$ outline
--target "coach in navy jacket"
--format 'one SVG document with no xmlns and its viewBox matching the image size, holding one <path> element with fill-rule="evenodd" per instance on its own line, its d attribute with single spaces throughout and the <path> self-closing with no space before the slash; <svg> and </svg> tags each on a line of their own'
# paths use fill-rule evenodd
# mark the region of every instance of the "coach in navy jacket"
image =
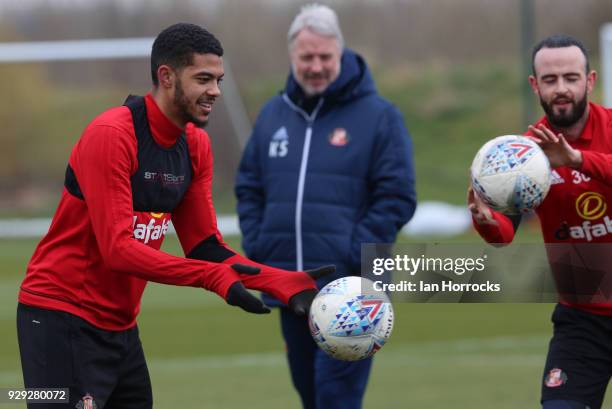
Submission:
<svg viewBox="0 0 612 409">
<path fill-rule="evenodd" d="M 261 111 L 241 160 L 236 187 L 243 248 L 250 259 L 282 268 L 301 271 L 325 264 L 336 264 L 337 274 L 318 282 L 320 286 L 340 276 L 361 274 L 361 243 L 393 243 L 400 228 L 411 219 L 416 207 L 415 185 L 411 141 L 400 113 L 396 108 L 377 94 L 373 80 L 364 59 L 349 49 L 342 50 L 338 76 L 321 94 L 309 95 L 295 78 L 295 66 L 288 78 L 284 92 L 268 101 Z M 296 371 L 291 356 L 292 338 L 302 332 L 306 342 L 312 343 L 303 317 L 298 322 L 305 327 L 298 331 L 283 317 L 282 324 L 288 345 L 293 378 L 305 407 L 322 407 L 313 403 L 324 398 L 310 390 L 319 388 L 321 374 L 315 374 L 315 385 L 299 385 L 305 375 L 303 367 Z M 309 13 L 324 19 L 331 9 L 317 5 L 304 7 L 301 14 Z M 281 305 L 276 301 L 264 295 L 267 305 Z M 357 395 L 358 403 L 341 407 L 351 408 L 360 406 L 361 398 Z M 309 30 L 316 36 L 316 29 L 305 25 L 301 30 Z M 369 367 L 367 363 L 363 385 L 364 391 Z M 304 346 L 299 346 L 298 354 L 304 354 Z M 326 400 L 325 408 L 335 407 Z M 342 392 L 332 384 L 326 387 Z"/>
<path fill-rule="evenodd" d="M 292 74 L 288 78 L 285 91 L 268 102 L 261 111 L 241 161 L 236 187 L 243 248 L 250 259 L 283 268 L 300 271 L 326 264 L 336 264 L 337 276 L 324 278 L 327 282 L 344 275 L 360 275 L 360 243 L 393 243 L 401 227 L 409 221 L 415 211 L 416 200 L 411 141 L 399 111 L 376 93 L 375 85 L 363 58 L 348 49 L 343 50 L 340 75 L 315 103 L 307 100 Z"/>
</svg>

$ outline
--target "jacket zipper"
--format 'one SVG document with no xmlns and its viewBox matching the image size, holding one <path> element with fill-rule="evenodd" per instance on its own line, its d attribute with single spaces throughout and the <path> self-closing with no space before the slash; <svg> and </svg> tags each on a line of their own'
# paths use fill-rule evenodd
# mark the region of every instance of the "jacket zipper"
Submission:
<svg viewBox="0 0 612 409">
<path fill-rule="evenodd" d="M 298 185 L 296 203 L 295 223 L 296 243 L 296 271 L 303 271 L 304 267 L 303 258 L 302 231 L 302 212 L 304 189 L 310 146 L 312 135 L 312 130 L 316 116 L 323 103 L 324 99 L 321 97 L 315 108 L 310 115 L 292 102 L 286 94 L 283 94 L 284 101 L 294 110 L 303 116 L 307 123 L 299 174 L 298 179 Z"/>
</svg>

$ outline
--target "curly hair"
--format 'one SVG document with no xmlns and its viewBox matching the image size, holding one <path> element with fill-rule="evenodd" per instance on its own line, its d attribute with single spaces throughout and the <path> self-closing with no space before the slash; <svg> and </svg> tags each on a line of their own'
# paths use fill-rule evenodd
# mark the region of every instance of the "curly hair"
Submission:
<svg viewBox="0 0 612 409">
<path fill-rule="evenodd" d="M 157 76 L 157 70 L 162 65 L 167 65 L 177 70 L 192 64 L 194 53 L 201 54 L 214 54 L 220 57 L 223 56 L 223 49 L 219 40 L 211 33 L 204 28 L 194 24 L 184 23 L 177 23 L 166 28 L 158 35 L 153 44 L 151 55 L 151 71 L 152 81 L 155 86 L 159 85 L 159 80 Z"/>
</svg>

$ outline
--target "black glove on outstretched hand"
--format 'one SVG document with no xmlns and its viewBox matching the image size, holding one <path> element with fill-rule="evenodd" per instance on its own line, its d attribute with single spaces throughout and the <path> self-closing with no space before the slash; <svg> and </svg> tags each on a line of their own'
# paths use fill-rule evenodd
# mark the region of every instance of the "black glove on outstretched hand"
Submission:
<svg viewBox="0 0 612 409">
<path fill-rule="evenodd" d="M 307 315 L 313 300 L 319 291 L 315 289 L 308 289 L 310 290 L 305 290 L 293 295 L 289 300 L 289 307 L 296 315 L 301 316 Z M 335 265 L 326 265 L 315 269 L 303 271 L 315 280 L 324 277 L 335 272 L 336 270 Z"/>
<path fill-rule="evenodd" d="M 229 305 L 237 306 L 248 312 L 258 314 L 266 314 L 270 313 L 270 309 L 258 298 L 251 294 L 239 280 L 230 286 L 227 294 L 226 301 Z M 260 269 L 256 267 L 242 264 L 232 264 L 231 267 L 240 274 L 254 275 L 259 273 Z"/>
<path fill-rule="evenodd" d="M 330 274 L 333 274 L 336 270 L 336 266 L 334 265 L 326 265 L 314 269 L 303 271 L 307 274 L 315 281 Z"/>
</svg>

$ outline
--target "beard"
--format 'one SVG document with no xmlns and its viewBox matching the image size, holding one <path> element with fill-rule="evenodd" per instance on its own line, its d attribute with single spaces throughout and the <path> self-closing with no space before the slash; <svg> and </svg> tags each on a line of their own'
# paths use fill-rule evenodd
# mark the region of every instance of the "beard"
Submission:
<svg viewBox="0 0 612 409">
<path fill-rule="evenodd" d="M 587 105 L 587 93 L 585 89 L 583 99 L 571 101 L 571 109 L 563 110 L 556 114 L 553 107 L 554 100 L 549 104 L 540 97 L 540 103 L 546 114 L 548 120 L 551 125 L 557 128 L 569 128 L 578 122 L 584 115 Z"/>
<path fill-rule="evenodd" d="M 328 82 L 325 86 L 318 87 L 314 87 L 310 86 L 307 82 L 307 78 L 300 78 L 300 80 L 296 80 L 302 89 L 307 98 L 318 96 L 324 92 L 327 88 L 329 84 Z"/>
<path fill-rule="evenodd" d="M 197 127 L 204 128 L 207 124 L 209 120 L 201 120 L 197 119 L 194 115 L 192 115 L 189 109 L 190 105 L 190 101 L 186 96 L 179 78 L 176 78 L 176 88 L 174 98 L 174 104 L 178 114 L 185 123 L 190 122 L 194 123 Z"/>
<path fill-rule="evenodd" d="M 340 68 L 335 74 L 330 71 L 326 71 L 320 74 L 306 74 L 300 77 L 297 72 L 297 67 L 293 64 L 291 64 L 291 68 L 292 74 L 294 78 L 304 93 L 306 97 L 310 98 L 318 96 L 324 93 L 331 84 L 339 77 L 340 73 Z M 307 82 L 307 80 L 312 78 L 323 79 L 328 81 L 325 85 L 317 87 L 310 86 Z"/>
</svg>

